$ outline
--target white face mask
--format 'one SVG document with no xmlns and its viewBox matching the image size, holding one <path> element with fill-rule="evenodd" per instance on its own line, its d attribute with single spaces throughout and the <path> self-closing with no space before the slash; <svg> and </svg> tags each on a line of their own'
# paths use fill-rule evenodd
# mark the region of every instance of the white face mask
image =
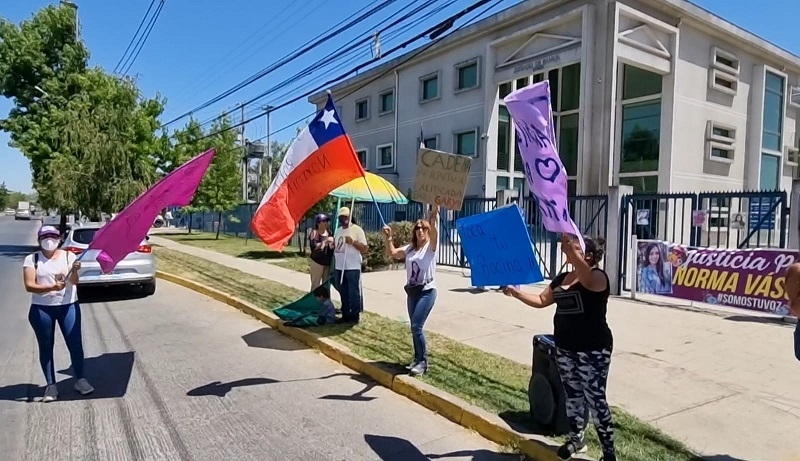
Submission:
<svg viewBox="0 0 800 461">
<path fill-rule="evenodd" d="M 48 251 L 52 251 L 58 248 L 59 243 L 58 239 L 52 238 L 46 238 L 41 241 L 40 245 L 43 250 Z"/>
</svg>

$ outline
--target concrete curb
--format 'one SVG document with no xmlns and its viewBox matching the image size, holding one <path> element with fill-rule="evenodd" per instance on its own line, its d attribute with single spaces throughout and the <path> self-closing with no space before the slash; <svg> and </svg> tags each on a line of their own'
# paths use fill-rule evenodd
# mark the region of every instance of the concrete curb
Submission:
<svg viewBox="0 0 800 461">
<path fill-rule="evenodd" d="M 551 441 L 543 437 L 527 435 L 517 432 L 498 416 L 483 410 L 414 378 L 404 375 L 397 375 L 357 355 L 344 346 L 324 337 L 319 336 L 310 331 L 292 327 L 285 327 L 280 319 L 270 312 L 215 289 L 182 277 L 161 271 L 157 271 L 157 277 L 197 292 L 235 308 L 257 319 L 272 328 L 314 349 L 358 373 L 367 376 L 379 384 L 468 429 L 473 430 L 485 438 L 500 445 L 512 446 L 535 461 L 559 461 L 556 452 L 557 446 Z"/>
</svg>

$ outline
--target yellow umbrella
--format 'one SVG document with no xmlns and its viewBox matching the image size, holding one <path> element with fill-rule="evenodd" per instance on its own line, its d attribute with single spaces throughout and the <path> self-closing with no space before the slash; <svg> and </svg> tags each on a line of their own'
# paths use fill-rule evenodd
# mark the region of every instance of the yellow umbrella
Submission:
<svg viewBox="0 0 800 461">
<path fill-rule="evenodd" d="M 352 180 L 336 189 L 329 194 L 340 199 L 349 199 L 355 201 L 374 201 L 380 203 L 387 203 L 408 204 L 408 199 L 389 182 L 383 178 L 372 173 L 366 172 L 364 177 L 360 177 Z"/>
</svg>

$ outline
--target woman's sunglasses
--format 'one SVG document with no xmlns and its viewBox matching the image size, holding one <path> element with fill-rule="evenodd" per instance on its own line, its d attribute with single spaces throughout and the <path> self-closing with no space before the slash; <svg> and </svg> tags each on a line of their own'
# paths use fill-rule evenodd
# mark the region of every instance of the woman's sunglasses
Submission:
<svg viewBox="0 0 800 461">
<path fill-rule="evenodd" d="M 414 231 L 422 230 L 426 230 L 428 229 L 423 226 L 415 226 L 414 229 Z"/>
</svg>

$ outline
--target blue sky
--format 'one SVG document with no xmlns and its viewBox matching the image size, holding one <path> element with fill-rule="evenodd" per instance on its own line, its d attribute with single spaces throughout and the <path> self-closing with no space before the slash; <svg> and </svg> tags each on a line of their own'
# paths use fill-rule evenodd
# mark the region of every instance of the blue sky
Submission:
<svg viewBox="0 0 800 461">
<path fill-rule="evenodd" d="M 147 42 L 128 74 L 138 76 L 139 86 L 144 95 L 151 96 L 158 92 L 168 99 L 163 121 L 167 121 L 194 108 L 286 55 L 345 18 L 368 5 L 373 0 L 305 0 L 303 9 L 291 6 L 293 0 L 227 0 L 223 2 L 208 0 L 166 0 L 163 10 Z M 112 9 L 110 0 L 73 0 L 79 7 L 81 34 L 92 54 L 91 63 L 112 70 L 121 58 L 151 0 L 116 0 Z M 797 38 L 795 21 L 800 12 L 800 6 L 791 0 L 763 0 L 759 2 L 746 2 L 742 0 L 695 0 L 697 4 L 795 53 L 800 55 L 800 42 Z M 411 0 L 399 1 L 350 30 L 220 102 L 196 114 L 199 121 L 205 121 L 218 114 L 258 95 L 339 47 L 373 30 L 378 23 L 396 12 L 405 13 Z M 246 109 L 246 118 L 259 114 L 258 106 L 279 104 L 368 59 L 371 53 L 366 46 L 341 61 L 331 63 L 330 67 L 288 86 Z M 11 190 L 31 191 L 30 173 L 27 159 L 18 151 L 7 146 L 9 136 L 0 132 L 0 180 Z M 311 113 L 314 107 L 302 100 L 271 114 L 272 132 L 284 127 L 290 127 L 272 138 L 287 142 L 293 135 L 292 123 Z M 385 50 L 470 4 L 474 0 L 460 0 L 417 26 L 383 40 L 382 49 Z M 0 10 L 1 16 L 17 23 L 31 16 L 37 9 L 56 1 L 26 0 L 5 3 Z M 247 138 L 256 139 L 266 135 L 266 119 L 261 117 L 247 126 Z M 0 99 L 0 117 L 5 117 L 11 105 L 8 101 Z M 513 5 L 519 0 L 504 0 L 494 11 Z M 177 128 L 185 123 L 185 119 L 169 127 Z"/>
</svg>

